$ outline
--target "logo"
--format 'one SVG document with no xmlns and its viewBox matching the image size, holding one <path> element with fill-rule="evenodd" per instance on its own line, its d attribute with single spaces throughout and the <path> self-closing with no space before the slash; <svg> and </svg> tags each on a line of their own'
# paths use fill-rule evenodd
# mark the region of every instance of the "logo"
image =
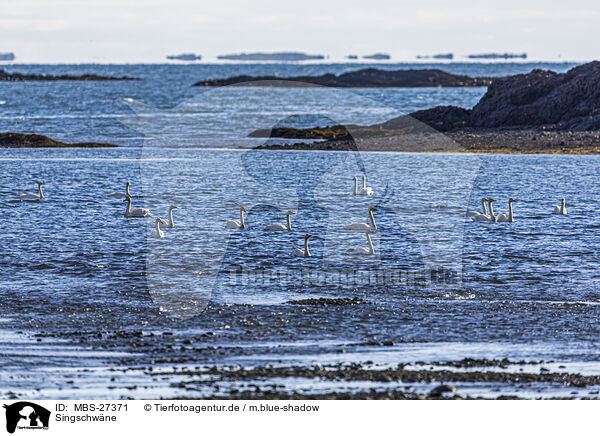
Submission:
<svg viewBox="0 0 600 436">
<path fill-rule="evenodd" d="M 34 403 L 22 401 L 24 402 L 18 402 L 11 405 L 2 405 L 6 410 L 6 428 L 9 433 L 14 433 L 16 429 L 48 429 L 51 412 L 45 408 Z"/>
</svg>

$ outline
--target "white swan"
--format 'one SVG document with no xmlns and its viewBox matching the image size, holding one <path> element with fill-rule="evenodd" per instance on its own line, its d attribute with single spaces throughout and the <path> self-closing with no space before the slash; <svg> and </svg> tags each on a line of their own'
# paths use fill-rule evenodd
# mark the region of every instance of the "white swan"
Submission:
<svg viewBox="0 0 600 436">
<path fill-rule="evenodd" d="M 508 214 L 504 213 L 498 214 L 496 217 L 496 222 L 511 222 L 511 224 L 514 220 L 513 213 L 513 208 L 512 203 L 516 201 L 515 199 L 511 198 L 509 200 L 509 210 Z"/>
<path fill-rule="evenodd" d="M 232 229 L 236 228 L 245 229 L 244 214 L 246 211 L 244 206 L 243 206 L 241 207 L 240 208 L 240 219 L 239 221 L 235 220 L 231 220 L 226 223 L 226 228 L 232 228 Z"/>
<path fill-rule="evenodd" d="M 561 201 L 561 206 L 555 206 L 553 212 L 553 214 L 558 215 L 567 215 L 566 205 L 565 200 L 565 198 L 562 198 Z"/>
<path fill-rule="evenodd" d="M 368 247 L 363 247 L 353 248 L 349 250 L 349 253 L 359 255 L 373 255 L 374 253 L 374 249 L 372 241 L 370 235 L 375 232 L 372 230 L 366 230 L 365 234 L 366 234 L 368 245 Z"/>
<path fill-rule="evenodd" d="M 279 224 L 272 224 L 265 226 L 264 230 L 273 231 L 290 231 L 292 230 L 291 223 L 291 215 L 292 215 L 296 214 L 292 211 L 290 210 L 286 212 L 286 217 L 287 225 Z"/>
<path fill-rule="evenodd" d="M 487 199 L 488 205 L 488 210 L 489 214 L 487 215 L 480 214 L 472 217 L 472 220 L 476 222 L 496 222 L 496 216 L 494 215 L 492 203 L 496 200 L 494 199 L 489 198 Z"/>
<path fill-rule="evenodd" d="M 169 214 L 168 212 L 169 221 L 161 220 L 161 226 L 168 228 L 174 228 L 174 222 L 172 213 L 173 209 L 176 209 L 177 207 L 178 206 L 171 205 L 169 208 Z"/>
<path fill-rule="evenodd" d="M 372 206 L 368 210 L 369 218 L 372 225 L 362 222 L 352 223 L 345 226 L 344 229 L 347 230 L 356 230 L 361 231 L 372 230 L 373 232 L 377 230 L 377 227 L 374 218 L 373 214 L 373 210 L 376 208 Z"/>
<path fill-rule="evenodd" d="M 127 196 L 124 201 L 127 202 L 127 208 L 125 214 L 124 214 L 126 218 L 141 218 L 152 217 L 152 213 L 148 209 L 142 208 L 137 208 L 131 209 L 131 196 Z"/>
<path fill-rule="evenodd" d="M 373 194 L 373 189 L 364 187 L 360 189 L 358 189 L 358 179 L 359 178 L 355 177 L 353 178 L 354 182 L 354 195 L 356 195 L 369 196 Z M 365 182 L 364 176 L 363 175 L 363 185 Z"/>
<path fill-rule="evenodd" d="M 489 216 L 486 209 L 485 202 L 487 201 L 486 197 L 481 199 L 482 209 L 482 213 L 474 211 L 469 211 L 461 213 L 459 216 L 466 217 L 473 217 L 481 215 L 488 216 Z"/>
<path fill-rule="evenodd" d="M 299 257 L 311 257 L 311 255 L 308 246 L 308 239 L 313 235 L 309 234 L 306 234 L 304 240 L 304 249 L 296 248 L 293 250 L 292 255 Z"/>
<path fill-rule="evenodd" d="M 121 192 L 115 192 L 108 194 L 107 193 L 107 197 L 124 198 L 125 198 L 128 196 L 132 197 L 131 196 L 129 188 L 130 188 L 131 184 L 130 182 L 127 182 L 126 185 L 125 193 Z"/>
<path fill-rule="evenodd" d="M 24 200 L 40 200 L 44 199 L 44 195 L 42 190 L 42 186 L 45 184 L 42 180 L 37 182 L 38 186 L 38 194 L 28 193 L 24 193 L 20 195 L 19 199 Z"/>
<path fill-rule="evenodd" d="M 362 177 L 362 189 L 366 190 L 368 196 L 373 194 L 373 190 L 371 187 L 367 187 L 366 184 L 366 177 L 364 174 Z"/>
<path fill-rule="evenodd" d="M 156 238 L 160 238 L 160 239 L 164 238 L 164 232 L 160 229 L 160 225 L 167 222 L 165 220 L 158 218 L 156 220 L 155 227 L 156 225 L 155 229 L 152 234 L 152 237 Z"/>
</svg>

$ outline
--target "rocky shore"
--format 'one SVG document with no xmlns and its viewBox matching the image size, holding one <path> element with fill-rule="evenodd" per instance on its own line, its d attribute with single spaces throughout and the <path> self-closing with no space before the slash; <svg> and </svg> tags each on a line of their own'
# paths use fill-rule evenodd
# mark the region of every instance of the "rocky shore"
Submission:
<svg viewBox="0 0 600 436">
<path fill-rule="evenodd" d="M 437 69 L 409 70 L 397 70 L 393 71 L 368 68 L 341 74 L 342 75 L 326 74 L 319 76 L 302 76 L 288 77 L 266 76 L 251 76 L 245 75 L 222 79 L 210 79 L 197 82 L 194 86 L 210 87 L 231 85 L 244 86 L 259 86 L 288 87 L 314 85 L 348 88 L 359 87 L 363 88 L 384 87 L 464 87 L 487 86 L 493 81 L 489 78 L 473 78 L 468 76 L 451 74 Z"/>
<path fill-rule="evenodd" d="M 119 77 L 111 76 L 102 76 L 94 74 L 74 75 L 57 75 L 35 74 L 9 73 L 4 70 L 0 70 L 0 81 L 112 81 L 135 80 L 140 80 L 142 79 L 125 76 Z"/>
<path fill-rule="evenodd" d="M 77 148 L 95 148 L 118 147 L 118 145 L 111 144 L 90 142 L 80 143 L 66 143 L 55 140 L 43 135 L 6 132 L 7 133 L 0 133 L 0 148 Z"/>
<path fill-rule="evenodd" d="M 592 154 L 600 153 L 600 87 L 596 86 L 600 81 L 600 62 L 592 62 L 573 69 L 563 74 L 539 70 L 524 74 L 493 80 L 486 93 L 474 108 L 468 109 L 450 106 L 441 106 L 392 119 L 380 124 L 365 126 L 335 126 L 300 129 L 281 127 L 270 130 L 263 129 L 252 132 L 250 136 L 261 137 L 323 140 L 318 142 L 287 144 L 268 144 L 258 147 L 273 149 L 338 150 L 438 152 L 549 153 Z"/>
<path fill-rule="evenodd" d="M 208 378 L 215 378 L 215 385 L 224 382 L 256 381 L 261 379 L 261 385 L 253 384 L 251 389 L 238 388 L 201 398 L 224 399 L 476 399 L 481 397 L 460 394 L 461 386 L 475 386 L 479 384 L 490 384 L 520 387 L 535 385 L 539 387 L 557 385 L 572 388 L 575 396 L 576 390 L 593 387 L 600 385 L 600 377 L 568 373 L 551 372 L 542 366 L 538 372 L 528 371 L 510 372 L 493 370 L 496 368 L 505 368 L 508 364 L 535 365 L 539 362 L 512 362 L 507 359 L 500 361 L 488 361 L 484 359 L 466 359 L 458 362 L 451 362 L 446 366 L 469 367 L 470 371 L 455 371 L 443 369 L 435 369 L 432 365 L 429 369 L 407 368 L 408 365 L 400 364 L 396 367 L 385 369 L 377 369 L 359 364 L 306 367 L 302 366 L 280 367 L 264 366 L 247 369 L 238 367 L 214 367 L 201 370 L 182 370 L 170 372 L 153 372 L 153 376 L 182 376 L 187 379 L 177 383 L 177 387 L 185 389 L 190 392 L 190 398 L 194 398 L 193 392 L 200 388 L 205 389 Z M 278 385 L 268 384 L 269 379 L 277 380 L 280 384 L 286 380 L 311 379 L 334 382 L 341 384 L 351 382 L 367 382 L 376 383 L 378 387 L 367 390 L 347 391 L 341 388 L 331 392 L 311 394 L 278 390 Z M 426 392 L 419 393 L 407 386 L 397 387 L 398 382 L 406 384 L 429 386 Z M 507 396 L 500 394 L 495 399 L 518 399 L 518 396 Z M 594 390 L 592 395 L 598 396 L 598 391 Z M 563 399 L 576 398 L 565 395 Z"/>
</svg>

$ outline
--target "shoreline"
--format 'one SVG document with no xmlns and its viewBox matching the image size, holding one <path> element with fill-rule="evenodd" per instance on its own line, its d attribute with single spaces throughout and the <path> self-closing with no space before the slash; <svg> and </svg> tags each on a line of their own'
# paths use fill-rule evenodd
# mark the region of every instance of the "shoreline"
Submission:
<svg viewBox="0 0 600 436">
<path fill-rule="evenodd" d="M 432 132 L 397 134 L 345 138 L 320 140 L 290 144 L 281 143 L 261 145 L 253 148 L 260 150 L 354 151 L 367 152 L 373 151 L 386 152 L 443 153 L 506 154 L 542 154 L 591 155 L 600 154 L 600 131 L 573 132 L 537 130 L 529 129 L 527 130 L 460 130 L 442 133 Z"/>
</svg>

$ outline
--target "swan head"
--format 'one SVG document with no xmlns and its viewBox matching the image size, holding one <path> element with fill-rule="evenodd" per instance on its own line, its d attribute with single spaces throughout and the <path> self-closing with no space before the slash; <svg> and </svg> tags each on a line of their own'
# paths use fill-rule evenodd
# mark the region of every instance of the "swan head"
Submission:
<svg viewBox="0 0 600 436">
<path fill-rule="evenodd" d="M 497 201 L 496 200 L 492 198 L 488 198 L 487 200 L 489 203 L 493 202 Z"/>
<path fill-rule="evenodd" d="M 482 197 L 482 201 L 486 202 L 487 200 L 488 202 L 488 199 L 484 197 L 483 199 Z"/>
<path fill-rule="evenodd" d="M 126 185 L 127 186 L 129 187 L 132 186 L 131 182 L 127 182 Z"/>
<path fill-rule="evenodd" d="M 246 212 L 246 210 L 244 206 L 241 206 L 240 209 L 241 212 Z"/>
<path fill-rule="evenodd" d="M 173 205 L 172 204 L 169 208 L 170 210 L 175 209 L 177 209 L 177 206 Z"/>
<path fill-rule="evenodd" d="M 307 240 L 313 235 L 309 234 L 306 234 L 305 236 L 305 240 Z"/>
<path fill-rule="evenodd" d="M 509 202 L 512 202 L 510 203 L 517 201 L 513 198 L 511 198 L 510 197 Z"/>
<path fill-rule="evenodd" d="M 295 215 L 295 212 L 294 212 L 290 210 L 289 209 L 286 213 L 286 215 Z"/>
<path fill-rule="evenodd" d="M 357 177 L 353 177 L 352 180 L 356 181 L 359 179 Z"/>
<path fill-rule="evenodd" d="M 46 185 L 45 184 L 45 182 L 43 181 L 37 181 L 38 186 Z"/>
<path fill-rule="evenodd" d="M 564 205 L 565 203 L 565 198 L 562 198 L 561 201 Z"/>
<path fill-rule="evenodd" d="M 376 207 L 374 206 L 370 206 L 368 209 L 369 212 L 376 210 Z"/>
</svg>

